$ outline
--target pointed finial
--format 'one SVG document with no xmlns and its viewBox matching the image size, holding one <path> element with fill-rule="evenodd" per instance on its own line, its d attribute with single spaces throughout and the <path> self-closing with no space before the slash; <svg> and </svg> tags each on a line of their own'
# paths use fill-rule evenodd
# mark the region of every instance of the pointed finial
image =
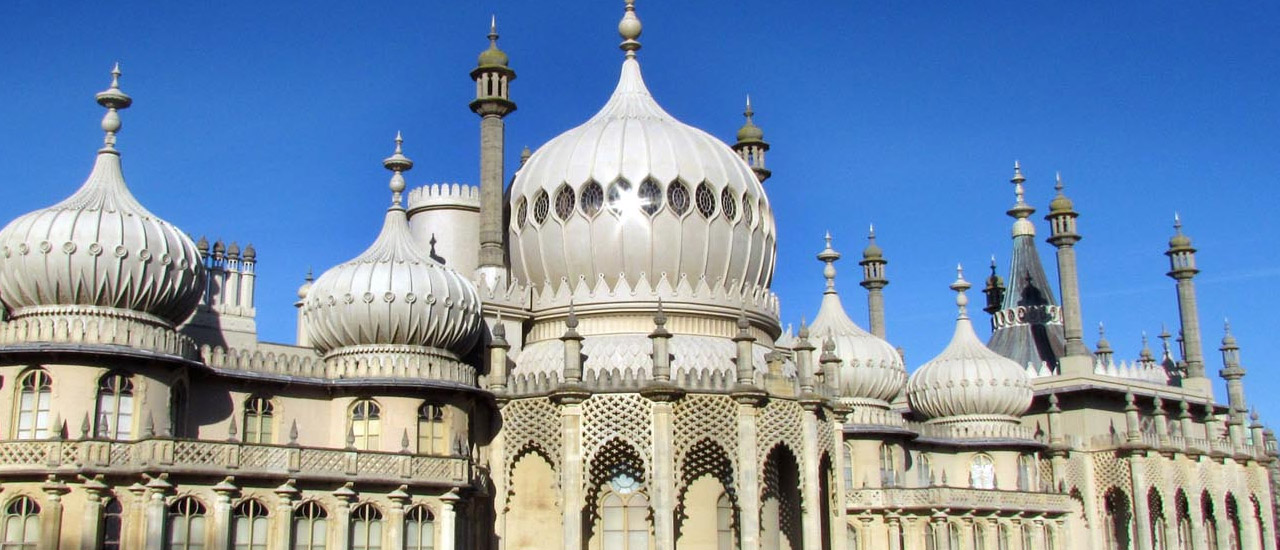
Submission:
<svg viewBox="0 0 1280 550">
<path fill-rule="evenodd" d="M 959 319 L 967 319 L 967 309 L 968 299 L 965 293 L 972 286 L 963 278 L 963 268 L 961 264 L 957 264 L 957 279 L 948 287 L 957 293 L 956 302 L 958 309 Z"/>
<path fill-rule="evenodd" d="M 1061 175 L 1060 171 L 1055 171 L 1055 190 L 1061 194 L 1063 190 L 1063 184 Z"/>
<path fill-rule="evenodd" d="M 522 166 L 528 161 L 532 154 L 530 149 L 527 145 L 522 148 L 520 156 L 520 162 Z"/>
<path fill-rule="evenodd" d="M 797 334 L 797 338 L 801 340 L 808 340 L 810 332 L 807 322 L 806 318 L 802 316 L 800 328 Z"/>
<path fill-rule="evenodd" d="M 874 223 L 869 223 L 869 228 L 868 239 L 872 241 L 874 241 L 876 237 Z"/>
<path fill-rule="evenodd" d="M 496 14 L 491 14 L 491 24 L 489 32 L 488 37 L 492 43 L 496 43 L 499 36 L 496 29 Z"/>
<path fill-rule="evenodd" d="M 105 134 L 102 152 L 115 152 L 116 135 L 122 126 L 117 110 L 128 108 L 133 100 L 119 88 L 119 78 L 122 74 L 117 61 L 111 73 L 112 77 L 111 85 L 107 90 L 97 93 L 95 97 L 98 104 L 107 109 L 107 112 L 102 119 L 101 126 Z"/>
<path fill-rule="evenodd" d="M 308 269 L 305 279 L 306 282 L 310 283 L 314 282 L 315 279 L 313 274 L 313 270 L 311 266 L 309 266 Z"/>
<path fill-rule="evenodd" d="M 626 58 L 635 58 L 635 52 L 641 48 L 641 43 L 637 40 L 640 36 L 642 31 L 642 26 L 640 21 L 636 14 L 634 4 L 636 0 L 626 0 L 625 11 L 624 15 L 618 26 L 619 35 L 624 39 L 620 46 L 621 49 L 626 52 Z"/>
<path fill-rule="evenodd" d="M 400 207 L 402 199 L 402 193 L 406 186 L 403 176 L 403 172 L 410 170 L 413 166 L 413 162 L 403 154 L 402 144 L 403 140 L 401 133 L 398 131 L 395 138 L 395 149 L 393 155 L 383 160 L 383 164 L 385 168 L 392 171 L 393 173 L 389 186 L 393 194 L 393 207 Z"/>
<path fill-rule="evenodd" d="M 835 282 L 836 270 L 834 266 L 834 262 L 840 259 L 841 255 L 832 248 L 832 238 L 831 234 L 828 230 L 824 235 L 825 247 L 817 256 L 818 260 L 824 262 L 825 266 L 823 270 L 823 274 L 826 279 L 826 289 L 825 293 L 835 293 Z"/>
<path fill-rule="evenodd" d="M 990 263 L 991 275 L 995 276 L 997 273 L 997 261 L 995 255 L 993 254 L 990 259 Z"/>
<path fill-rule="evenodd" d="M 576 315 L 574 304 L 571 300 L 569 306 L 569 310 L 565 322 L 566 328 L 570 331 L 574 330 L 579 326 L 579 321 Z"/>
<path fill-rule="evenodd" d="M 663 307 L 663 303 L 661 299 L 659 299 L 657 305 L 657 310 L 653 319 L 654 324 L 658 327 L 662 327 L 666 324 L 667 320 Z"/>
<path fill-rule="evenodd" d="M 1180 217 L 1179 213 L 1175 210 L 1174 217 L 1174 227 L 1178 234 L 1181 234 L 1182 223 Z"/>
<path fill-rule="evenodd" d="M 289 445 L 298 445 L 299 431 L 297 421 L 298 420 L 294 419 L 291 424 L 289 432 Z"/>
<path fill-rule="evenodd" d="M 1021 172 L 1020 162 L 1017 160 L 1015 160 L 1014 165 L 1014 174 L 1010 182 L 1017 184 L 1026 181 Z"/>
<path fill-rule="evenodd" d="M 746 100 L 746 105 L 745 110 L 743 114 L 747 119 L 750 123 L 754 113 L 751 103 L 750 95 L 747 93 Z"/>
</svg>

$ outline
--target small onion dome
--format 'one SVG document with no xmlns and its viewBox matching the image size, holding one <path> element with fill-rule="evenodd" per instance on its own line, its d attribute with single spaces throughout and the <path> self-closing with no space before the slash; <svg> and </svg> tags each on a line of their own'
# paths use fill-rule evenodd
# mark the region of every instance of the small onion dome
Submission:
<svg viewBox="0 0 1280 550">
<path fill-rule="evenodd" d="M 243 259 L 247 261 L 256 261 L 256 250 L 254 246 L 250 242 L 245 248 L 243 254 Z"/>
<path fill-rule="evenodd" d="M 987 348 L 977 337 L 966 311 L 967 298 L 963 292 L 970 287 L 961 274 L 951 288 L 957 292 L 956 302 L 960 310 L 952 340 L 943 352 L 916 370 L 907 385 L 907 397 L 912 410 L 932 421 L 954 422 L 967 421 L 992 422 L 1015 422 L 1030 406 L 1033 393 L 1029 379 L 1023 368 L 1016 363 Z"/>
<path fill-rule="evenodd" d="M 1169 248 L 1172 250 L 1178 250 L 1190 248 L 1192 244 L 1191 239 L 1182 233 L 1182 224 L 1179 215 L 1175 213 L 1175 235 L 1169 239 Z"/>
<path fill-rule="evenodd" d="M 302 301 L 306 299 L 312 287 L 315 280 L 310 269 L 309 269 L 303 284 L 297 289 L 297 295 L 300 301 Z"/>
<path fill-rule="evenodd" d="M 1073 203 L 1063 192 L 1063 185 L 1060 173 L 1056 175 L 1055 189 L 1056 193 L 1050 204 L 1050 214 L 1065 213 L 1070 213 L 1074 211 L 1074 207 Z"/>
<path fill-rule="evenodd" d="M 121 127 L 118 111 L 131 105 L 131 98 L 119 89 L 119 67 L 115 67 L 111 88 L 96 95 L 98 103 L 109 110 L 101 123 L 106 136 L 89 177 L 73 195 L 55 205 L 23 215 L 0 231 L 0 294 L 11 318 L 59 312 L 62 308 L 73 308 L 77 314 L 93 314 L 95 308 L 107 308 L 99 313 L 118 317 L 124 309 L 134 320 L 171 327 L 181 324 L 196 308 L 206 275 L 197 246 L 184 232 L 145 209 L 130 192 L 123 177 L 119 151 L 115 147 L 116 135 Z"/>
<path fill-rule="evenodd" d="M 862 255 L 864 260 L 879 260 L 883 259 L 883 250 L 877 245 L 874 226 L 872 225 L 869 230 L 867 246 L 863 250 Z"/>
<path fill-rule="evenodd" d="M 496 17 L 491 19 L 491 28 L 488 37 L 490 40 L 490 46 L 479 55 L 478 62 L 479 67 L 495 66 L 506 67 L 509 61 L 507 54 L 497 47 L 497 41 L 499 36 L 496 30 Z"/>
<path fill-rule="evenodd" d="M 324 354 L 394 351 L 434 354 L 456 359 L 471 350 L 478 336 L 481 303 L 475 286 L 458 272 L 435 261 L 418 248 L 410 232 L 405 211 L 400 200 L 404 182 L 400 172 L 412 165 L 401 153 L 398 138 L 396 154 L 383 163 L 395 172 L 392 180 L 393 204 L 387 211 L 381 233 L 370 247 L 355 258 L 328 270 L 314 282 L 306 296 L 303 308 L 310 341 Z"/>
<path fill-rule="evenodd" d="M 754 112 L 752 108 L 749 95 L 746 101 L 746 108 L 744 112 L 745 121 L 742 127 L 738 131 L 736 135 L 738 143 L 751 142 L 759 142 L 763 141 L 763 130 L 754 124 L 753 119 Z"/>
<path fill-rule="evenodd" d="M 811 334 L 834 342 L 836 355 L 840 360 L 838 379 L 838 396 L 844 400 L 851 400 L 855 403 L 887 408 L 889 402 L 900 392 L 907 380 L 907 373 L 900 354 L 890 343 L 862 329 L 847 315 L 834 285 L 835 271 L 833 263 L 840 255 L 830 247 L 830 237 L 828 233 L 826 249 L 817 256 L 825 263 L 824 274 L 827 279 L 827 289 L 824 294 L 819 311 L 808 329 Z"/>
</svg>

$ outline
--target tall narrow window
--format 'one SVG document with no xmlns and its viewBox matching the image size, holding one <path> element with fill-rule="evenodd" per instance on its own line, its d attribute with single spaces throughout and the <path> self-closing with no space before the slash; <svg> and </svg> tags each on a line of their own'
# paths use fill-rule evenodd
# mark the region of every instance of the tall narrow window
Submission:
<svg viewBox="0 0 1280 550">
<path fill-rule="evenodd" d="M 185 382 L 178 382 L 171 388 L 170 395 L 170 411 L 171 433 L 172 437 L 185 437 L 186 433 L 187 405 L 187 388 Z"/>
<path fill-rule="evenodd" d="M 1217 529 L 1217 520 L 1213 504 L 1208 492 L 1206 491 L 1202 493 L 1201 504 L 1202 516 L 1204 528 L 1208 542 L 1207 546 L 1208 550 L 1220 550 L 1221 547 Z"/>
<path fill-rule="evenodd" d="M 99 544 L 100 550 L 120 550 L 122 546 L 122 507 L 119 500 L 115 498 L 108 498 L 105 502 L 103 508 L 103 520 Z"/>
<path fill-rule="evenodd" d="M 430 510 L 420 504 L 409 509 L 405 516 L 405 550 L 435 550 L 435 544 L 434 517 Z"/>
<path fill-rule="evenodd" d="M 244 443 L 267 444 L 273 443 L 273 406 L 270 400 L 264 397 L 254 396 L 245 401 L 243 417 L 244 421 Z"/>
<path fill-rule="evenodd" d="M 1024 454 L 1019 456 L 1018 461 L 1018 487 L 1019 491 L 1031 491 L 1034 483 L 1035 475 L 1035 467 L 1034 460 L 1030 455 Z"/>
<path fill-rule="evenodd" d="M 15 413 L 14 430 L 15 439 L 40 439 L 49 437 L 52 379 L 47 371 L 40 369 L 33 369 L 23 374 L 18 382 L 19 396 Z"/>
<path fill-rule="evenodd" d="M 354 435 L 354 447 L 359 450 L 377 450 L 379 446 L 380 424 L 380 408 L 376 402 L 370 399 L 360 399 L 353 404 L 350 410 L 350 433 Z"/>
<path fill-rule="evenodd" d="M 382 514 L 376 507 L 368 503 L 363 503 L 351 511 L 350 550 L 382 550 Z"/>
<path fill-rule="evenodd" d="M 418 454 L 442 455 L 449 454 L 447 426 L 445 418 L 445 407 L 439 404 L 425 403 L 418 409 Z"/>
<path fill-rule="evenodd" d="M 717 544 L 718 550 L 732 550 L 737 548 L 733 527 L 733 507 L 728 494 L 721 494 L 717 502 Z"/>
<path fill-rule="evenodd" d="M 917 472 L 917 483 L 919 487 L 927 487 L 932 486 L 932 479 L 931 462 L 929 457 L 926 453 L 920 452 L 917 456 L 916 468 Z"/>
<path fill-rule="evenodd" d="M 846 491 L 852 490 L 854 486 L 853 473 L 853 460 L 851 447 L 846 443 L 843 447 L 843 457 L 844 461 L 842 469 L 844 478 L 844 487 Z"/>
<path fill-rule="evenodd" d="M 268 541 L 268 509 L 258 501 L 253 499 L 248 499 L 237 505 L 234 511 L 234 519 L 233 528 L 234 532 L 233 545 L 233 550 L 267 550 Z"/>
<path fill-rule="evenodd" d="M 1131 537 L 1130 527 L 1131 517 L 1131 511 L 1128 496 L 1124 491 L 1113 487 L 1104 494 L 1104 516 L 1103 520 L 1104 538 L 1107 544 L 1107 548 L 1111 550 L 1126 550 L 1130 547 Z"/>
<path fill-rule="evenodd" d="M 1191 547 L 1192 537 L 1191 519 L 1189 509 L 1189 503 L 1185 494 L 1182 490 L 1178 490 L 1175 499 L 1175 503 L 1178 533 L 1178 549 L 1186 549 Z"/>
<path fill-rule="evenodd" d="M 1148 493 L 1147 504 L 1148 515 L 1150 519 L 1149 534 L 1152 544 L 1153 550 L 1165 550 L 1167 546 L 1165 534 L 1166 526 L 1166 522 L 1164 508 L 1162 498 L 1155 488 L 1151 488 Z"/>
<path fill-rule="evenodd" d="M 114 373 L 103 376 L 99 381 L 96 414 L 96 425 L 95 435 L 100 438 L 117 439 L 127 439 L 131 437 L 133 421 L 133 393 L 134 389 L 131 377 L 118 373 Z"/>
<path fill-rule="evenodd" d="M 203 550 L 205 546 L 205 536 L 206 510 L 203 504 L 191 497 L 181 497 L 173 502 L 168 508 L 167 541 L 166 550 Z"/>
<path fill-rule="evenodd" d="M 659 186 L 651 179 L 647 179 L 638 187 L 637 194 L 640 208 L 646 214 L 651 216 L 659 210 L 663 204 L 663 193 Z"/>
<path fill-rule="evenodd" d="M 0 550 L 35 550 L 39 544 L 39 518 L 40 506 L 30 497 L 21 496 L 10 501 L 4 510 L 3 525 L 0 525 Z"/>
<path fill-rule="evenodd" d="M 995 489 L 995 471 L 992 459 L 988 455 L 980 454 L 972 458 L 970 466 L 970 484 L 971 488 L 980 489 Z"/>
<path fill-rule="evenodd" d="M 602 547 L 611 550 L 647 550 L 649 546 L 649 502 L 644 494 L 636 491 L 638 483 L 629 476 L 621 475 L 610 483 L 611 489 L 601 502 L 601 513 L 603 542 Z"/>
<path fill-rule="evenodd" d="M 882 487 L 897 487 L 897 469 L 894 450 L 890 445 L 881 445 L 879 453 L 881 480 Z"/>
<path fill-rule="evenodd" d="M 1239 514 L 1239 508 L 1236 500 L 1232 494 L 1228 493 L 1225 498 L 1225 510 L 1230 528 L 1228 534 L 1227 548 L 1231 550 L 1240 550 L 1241 546 L 1241 539 L 1242 527 Z"/>
<path fill-rule="evenodd" d="M 293 546 L 292 550 L 326 550 L 328 529 L 327 520 L 327 511 L 315 501 L 306 501 L 295 508 L 293 515 L 292 534 Z"/>
</svg>

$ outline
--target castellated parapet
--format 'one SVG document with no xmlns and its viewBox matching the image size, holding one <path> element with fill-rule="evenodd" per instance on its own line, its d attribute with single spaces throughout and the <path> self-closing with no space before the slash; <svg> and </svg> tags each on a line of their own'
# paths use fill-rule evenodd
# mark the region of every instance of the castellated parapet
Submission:
<svg viewBox="0 0 1280 550">
<path fill-rule="evenodd" d="M 480 192 L 478 187 L 456 183 L 437 183 L 415 188 L 408 192 L 407 205 L 410 229 L 416 241 L 435 259 L 469 276 L 477 267 L 479 250 Z"/>
</svg>

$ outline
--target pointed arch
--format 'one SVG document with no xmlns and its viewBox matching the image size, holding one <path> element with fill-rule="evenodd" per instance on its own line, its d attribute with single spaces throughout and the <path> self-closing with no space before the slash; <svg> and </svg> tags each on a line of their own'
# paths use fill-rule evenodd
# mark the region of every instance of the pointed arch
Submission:
<svg viewBox="0 0 1280 550">
<path fill-rule="evenodd" d="M 53 378 L 47 370 L 37 367 L 26 370 L 18 376 L 16 387 L 18 395 L 14 402 L 12 431 L 14 439 L 40 439 L 47 438 L 54 427 L 50 426 L 51 414 Z"/>
<path fill-rule="evenodd" d="M 1103 527 L 1104 531 L 1104 539 L 1107 550 L 1126 550 L 1130 548 L 1132 539 L 1131 523 L 1132 513 L 1129 497 L 1125 491 L 1117 487 L 1112 487 L 1105 491 L 1103 499 L 1104 509 Z"/>
<path fill-rule="evenodd" d="M 6 503 L 0 525 L 0 546 L 6 549 L 21 550 L 36 550 L 40 544 L 40 527 L 39 523 L 40 505 L 33 499 L 26 496 L 17 496 Z"/>
<path fill-rule="evenodd" d="M 246 498 L 237 504 L 233 511 L 233 521 L 232 525 L 233 535 L 233 549 L 238 550 L 267 550 L 268 544 L 269 517 L 270 515 L 268 507 L 255 498 Z"/>
<path fill-rule="evenodd" d="M 411 507 L 405 512 L 404 539 L 404 550 L 435 550 L 435 517 L 432 511 L 424 504 L 419 504 Z"/>
<path fill-rule="evenodd" d="M 1167 529 L 1167 520 L 1163 498 L 1156 486 L 1149 489 L 1147 496 L 1147 507 L 1149 519 L 1148 532 L 1154 550 L 1165 550 L 1168 545 L 1165 534 Z"/>
<path fill-rule="evenodd" d="M 324 550 L 328 548 L 328 514 L 324 506 L 314 500 L 307 500 L 300 503 L 294 508 L 291 528 L 293 545 L 291 550 Z"/>
<path fill-rule="evenodd" d="M 588 540 L 597 535 L 604 535 L 602 531 L 606 498 L 611 494 L 619 498 L 608 501 L 611 514 L 637 514 L 641 506 L 648 510 L 648 498 L 646 492 L 646 465 L 640 453 L 628 443 L 619 438 L 614 438 L 605 442 L 592 456 L 587 479 L 587 494 L 585 514 Z M 637 521 L 628 521 L 628 538 L 638 531 L 639 527 Z M 632 497 L 633 492 L 644 496 L 643 502 Z"/>
<path fill-rule="evenodd" d="M 193 496 L 182 496 L 173 500 L 168 507 L 167 514 L 166 535 L 166 545 L 164 550 L 204 550 L 206 537 L 206 520 L 207 509 L 203 502 Z"/>
<path fill-rule="evenodd" d="M 803 548 L 801 501 L 801 472 L 796 454 L 786 443 L 778 443 L 768 452 L 762 471 L 764 475 L 764 484 L 761 493 L 761 533 L 762 547 L 771 548 L 782 548 L 784 541 L 791 550 L 799 550 Z"/>
<path fill-rule="evenodd" d="M 708 508 L 714 503 L 717 530 L 721 527 L 721 515 L 720 500 L 723 499 L 730 513 L 727 527 L 733 534 L 733 540 L 737 540 L 737 531 L 739 524 L 739 505 L 735 488 L 734 465 L 727 452 L 720 444 L 709 438 L 704 438 L 693 444 L 686 453 L 677 491 L 677 503 L 675 513 L 675 530 L 677 542 L 682 538 L 687 520 L 691 519 L 692 512 L 689 505 L 691 499 L 690 490 L 695 483 L 703 478 L 709 478 L 719 483 L 719 494 L 714 502 L 701 502 L 709 509 L 700 510 L 699 517 L 710 518 L 712 509 Z M 703 523 L 709 528 L 710 523 Z"/>
</svg>

